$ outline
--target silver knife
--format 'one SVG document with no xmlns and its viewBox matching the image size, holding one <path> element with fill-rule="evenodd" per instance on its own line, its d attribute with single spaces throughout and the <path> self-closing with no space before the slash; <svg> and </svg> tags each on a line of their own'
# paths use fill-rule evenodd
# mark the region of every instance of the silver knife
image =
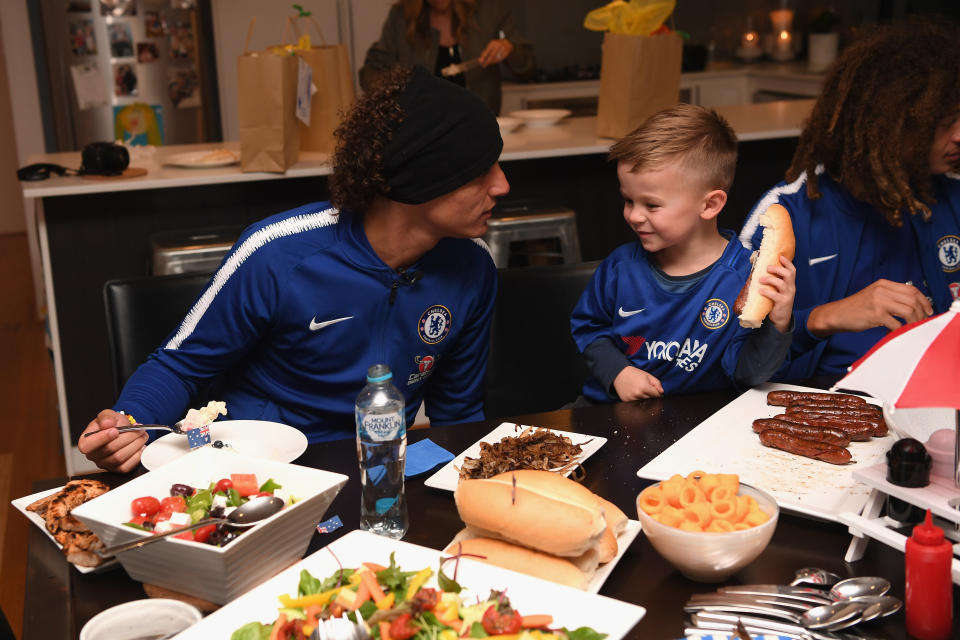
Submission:
<svg viewBox="0 0 960 640">
<path fill-rule="evenodd" d="M 758 585 L 741 585 L 722 587 L 717 590 L 718 593 L 755 595 L 760 596 L 770 596 L 803 601 L 819 605 L 832 603 L 834 601 L 824 592 L 820 590 L 777 585 L 756 584 Z"/>
<path fill-rule="evenodd" d="M 688 613 L 708 612 L 727 613 L 738 613 L 775 617 L 796 624 L 800 624 L 800 616 L 792 612 L 778 607 L 767 605 L 743 603 L 716 604 L 696 603 L 688 602 L 684 607 L 684 611 Z"/>
<path fill-rule="evenodd" d="M 756 604 L 773 606 L 802 613 L 810 609 L 814 606 L 819 606 L 824 603 L 812 603 L 769 596 L 743 594 L 709 593 L 707 594 L 696 594 L 690 597 L 689 602 L 700 604 Z"/>
</svg>

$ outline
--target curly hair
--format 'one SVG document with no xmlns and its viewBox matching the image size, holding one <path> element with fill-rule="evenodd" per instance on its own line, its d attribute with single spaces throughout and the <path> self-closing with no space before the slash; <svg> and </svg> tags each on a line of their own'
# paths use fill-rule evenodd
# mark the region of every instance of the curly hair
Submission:
<svg viewBox="0 0 960 640">
<path fill-rule="evenodd" d="M 407 40 L 412 46 L 426 48 L 431 39 L 431 28 L 429 18 L 429 7 L 424 7 L 428 0 L 398 0 L 397 4 L 402 10 L 407 26 Z M 466 33 L 471 24 L 476 5 L 476 0 L 451 0 L 453 7 L 451 28 L 456 42 L 461 43 L 465 41 Z"/>
<path fill-rule="evenodd" d="M 930 217 L 929 204 L 933 202 L 929 154 L 938 122 L 960 104 L 960 37 L 956 27 L 918 21 L 891 27 L 880 27 L 846 49 L 829 70 L 821 93 L 803 130 L 791 165 L 786 174 L 787 182 L 793 182 L 806 172 L 808 197 L 817 199 L 820 195 L 817 177 L 819 165 L 854 197 L 873 206 L 896 228 L 903 224 L 902 212 Z"/>
<path fill-rule="evenodd" d="M 361 213 L 367 209 L 375 196 L 386 194 L 389 189 L 383 174 L 384 164 L 384 152 L 398 124 L 404 119 L 405 115 L 397 100 L 397 96 L 405 89 L 412 73 L 412 66 L 398 66 L 386 72 L 374 90 L 362 95 L 334 132 L 337 142 L 332 161 L 333 170 L 328 182 L 331 202 L 336 208 Z"/>
</svg>

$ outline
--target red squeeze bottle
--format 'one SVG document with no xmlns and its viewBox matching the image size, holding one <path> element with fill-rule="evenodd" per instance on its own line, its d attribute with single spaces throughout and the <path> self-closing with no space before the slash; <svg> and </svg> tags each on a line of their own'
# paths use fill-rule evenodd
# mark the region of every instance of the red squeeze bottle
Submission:
<svg viewBox="0 0 960 640">
<path fill-rule="evenodd" d="M 905 553 L 906 593 L 905 604 L 906 626 L 909 635 L 919 640 L 945 640 L 950 638 L 952 629 L 952 545 L 944 539 L 944 531 L 933 524 L 929 508 L 923 523 L 915 527 L 911 537 L 907 539 Z"/>
</svg>

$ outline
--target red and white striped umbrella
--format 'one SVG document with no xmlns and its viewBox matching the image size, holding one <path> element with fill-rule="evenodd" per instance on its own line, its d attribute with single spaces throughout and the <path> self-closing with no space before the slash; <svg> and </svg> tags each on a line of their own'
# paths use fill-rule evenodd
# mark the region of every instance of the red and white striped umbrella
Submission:
<svg viewBox="0 0 960 640">
<path fill-rule="evenodd" d="M 889 334 L 852 365 L 845 376 L 833 387 L 865 392 L 896 408 L 952 408 L 960 411 L 960 300 L 956 300 L 947 312 L 903 326 Z"/>
</svg>

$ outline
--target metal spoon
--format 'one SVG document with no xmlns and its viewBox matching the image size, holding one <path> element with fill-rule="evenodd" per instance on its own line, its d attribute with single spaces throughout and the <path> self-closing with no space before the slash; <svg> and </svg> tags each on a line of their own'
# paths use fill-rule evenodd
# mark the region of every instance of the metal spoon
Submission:
<svg viewBox="0 0 960 640">
<path fill-rule="evenodd" d="M 796 570 L 794 579 L 790 584 L 792 587 L 800 584 L 809 584 L 829 587 L 842 580 L 840 576 L 836 574 L 820 568 L 810 567 Z"/>
<path fill-rule="evenodd" d="M 887 593 L 891 586 L 890 581 L 882 577 L 862 576 L 845 579 L 838 582 L 832 586 L 829 592 L 830 596 L 836 600 L 848 600 L 864 596 L 881 596 Z"/>
<path fill-rule="evenodd" d="M 855 601 L 842 601 L 811 608 L 800 616 L 800 624 L 807 628 L 812 629 L 832 630 L 851 626 L 861 620 L 864 609 L 872 605 L 865 603 L 859 603 Z"/>
<path fill-rule="evenodd" d="M 280 498 L 272 496 L 263 496 L 253 498 L 233 511 L 225 517 L 202 519 L 188 526 L 175 529 L 146 538 L 136 540 L 96 551 L 102 557 L 106 557 L 154 543 L 166 537 L 212 524 L 230 524 L 231 526 L 244 528 L 249 527 L 279 512 L 284 507 L 284 501 Z"/>
<path fill-rule="evenodd" d="M 181 435 L 186 435 L 187 432 L 183 429 L 183 419 L 171 426 L 167 425 L 153 424 L 141 424 L 119 427 L 117 429 L 118 433 L 122 433 L 134 431 L 153 430 L 160 430 L 172 432 Z M 83 437 L 89 436 L 99 432 L 97 430 L 83 434 Z"/>
<path fill-rule="evenodd" d="M 862 612 L 861 622 L 866 622 L 881 617 L 893 614 L 902 608 L 902 601 L 894 597 L 886 595 L 879 596 L 862 596 L 854 598 L 853 601 L 868 605 Z"/>
</svg>

